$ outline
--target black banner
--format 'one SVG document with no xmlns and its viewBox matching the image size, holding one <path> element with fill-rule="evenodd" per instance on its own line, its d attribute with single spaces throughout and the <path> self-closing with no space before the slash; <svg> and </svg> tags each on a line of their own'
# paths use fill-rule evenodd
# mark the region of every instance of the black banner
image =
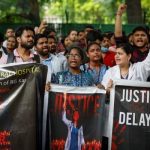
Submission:
<svg viewBox="0 0 150 150">
<path fill-rule="evenodd" d="M 47 67 L 43 65 L 39 64 L 30 63 L 28 64 L 20 64 L 12 66 L 8 65 L 0 68 L 0 150 L 41 150 L 42 132 L 42 111 L 44 96 L 45 85 L 47 73 Z"/>
<path fill-rule="evenodd" d="M 73 148 L 80 150 L 100 150 L 102 146 L 102 135 L 104 119 L 103 117 L 105 98 L 105 91 L 103 90 L 96 89 L 95 87 L 77 88 L 71 88 L 63 86 L 61 87 L 55 85 L 52 91 L 49 95 L 49 113 L 50 123 L 49 127 L 50 131 L 49 141 L 50 147 L 51 150 L 64 150 L 75 149 Z M 64 102 L 66 107 L 64 110 Z"/>
<path fill-rule="evenodd" d="M 139 85 L 142 87 L 138 87 L 135 82 L 135 86 L 116 85 L 115 88 L 114 109 L 113 125 L 112 138 L 112 150 L 150 150 L 150 87 L 146 87 Z"/>
</svg>

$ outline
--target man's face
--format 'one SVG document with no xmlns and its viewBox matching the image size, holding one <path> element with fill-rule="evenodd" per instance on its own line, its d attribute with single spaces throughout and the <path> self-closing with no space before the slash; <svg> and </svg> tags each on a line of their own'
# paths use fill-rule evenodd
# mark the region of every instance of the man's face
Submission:
<svg viewBox="0 0 150 150">
<path fill-rule="evenodd" d="M 64 41 L 65 47 L 67 47 L 71 46 L 73 42 L 68 38 L 70 37 L 66 37 Z"/>
<path fill-rule="evenodd" d="M 40 38 L 35 46 L 37 52 L 42 56 L 46 56 L 47 54 L 47 57 L 49 53 L 48 44 L 48 39 L 45 37 L 41 37 L 43 38 Z"/>
<path fill-rule="evenodd" d="M 33 47 L 34 43 L 34 35 L 33 31 L 29 30 L 24 30 L 22 35 L 20 36 L 22 37 L 17 38 L 18 43 L 22 46 L 21 47 L 25 48 L 26 49 L 31 49 Z"/>
<path fill-rule="evenodd" d="M 55 39 L 51 38 L 48 38 L 48 44 L 50 53 L 55 53 L 56 51 L 56 43 Z"/>
<path fill-rule="evenodd" d="M 106 37 L 104 37 L 101 43 L 102 46 L 109 48 L 111 45 L 110 39 L 109 39 Z"/>
<path fill-rule="evenodd" d="M 85 33 L 83 32 L 79 32 L 78 37 L 78 39 L 79 41 L 85 38 Z"/>
<path fill-rule="evenodd" d="M 7 29 L 5 36 L 8 38 L 8 37 L 16 35 L 14 33 L 14 30 L 12 29 Z"/>
<path fill-rule="evenodd" d="M 145 47 L 148 43 L 148 38 L 147 34 L 143 31 L 136 31 L 132 36 L 133 44 L 138 47 L 141 48 Z"/>
</svg>

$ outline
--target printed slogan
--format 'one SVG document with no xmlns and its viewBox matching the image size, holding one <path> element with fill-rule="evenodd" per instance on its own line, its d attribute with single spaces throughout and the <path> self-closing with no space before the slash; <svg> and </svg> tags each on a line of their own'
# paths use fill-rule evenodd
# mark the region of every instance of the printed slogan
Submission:
<svg viewBox="0 0 150 150">
<path fill-rule="evenodd" d="M 150 127 L 150 87 L 146 87 L 138 86 L 135 82 L 135 85 L 132 84 L 132 86 L 118 85 L 115 86 L 114 107 L 113 125 L 112 138 L 112 150 L 128 150 L 126 149 L 135 150 L 141 150 L 141 149 L 145 150 L 149 150 L 150 148 L 150 141 L 149 143 L 150 137 L 150 130 L 149 125 Z"/>
<path fill-rule="evenodd" d="M 78 150 L 88 150 L 92 149 L 97 150 L 101 150 L 102 146 L 102 140 L 104 113 L 105 95 L 106 95 L 104 90 L 100 90 L 95 88 L 95 87 L 88 88 L 77 88 L 77 87 L 71 90 L 70 87 L 62 87 L 62 90 L 58 91 L 57 88 L 59 88 L 55 85 L 54 84 L 55 89 L 50 92 L 49 97 L 49 118 L 50 122 L 49 126 L 50 130 L 50 134 L 51 138 L 49 139 L 50 147 L 51 150 L 68 150 L 72 147 L 76 145 Z M 76 139 L 78 144 L 75 144 L 75 139 L 72 145 L 71 139 L 75 133 L 74 132 L 78 133 L 78 138 Z M 94 92 L 92 92 L 91 88 L 94 88 Z M 64 102 L 65 104 L 65 110 L 64 107 Z M 63 92 L 65 91 L 70 91 L 68 92 Z M 81 91 L 85 91 L 86 92 L 81 92 Z M 77 116 L 77 120 L 75 119 Z M 72 136 L 70 135 L 73 134 Z"/>
<path fill-rule="evenodd" d="M 46 79 L 47 67 L 39 64 L 30 63 L 26 64 L 6 65 L 0 68 L 0 150 L 41 150 L 41 142 L 42 136 L 41 138 L 42 126 L 42 105 L 44 97 L 44 92 Z M 39 122 L 36 121 L 39 120 Z"/>
</svg>

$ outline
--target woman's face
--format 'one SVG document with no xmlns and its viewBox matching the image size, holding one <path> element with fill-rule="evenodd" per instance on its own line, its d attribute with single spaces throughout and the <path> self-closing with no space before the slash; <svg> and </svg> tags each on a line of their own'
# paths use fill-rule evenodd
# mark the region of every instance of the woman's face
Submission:
<svg viewBox="0 0 150 150">
<path fill-rule="evenodd" d="M 100 46 L 96 45 L 98 44 L 94 44 L 90 46 L 87 52 L 87 56 L 89 57 L 90 61 L 97 61 L 101 60 L 102 56 L 101 49 L 100 51 Z"/>
<path fill-rule="evenodd" d="M 128 65 L 130 63 L 131 55 L 132 54 L 128 54 L 121 48 L 117 48 L 116 51 L 115 59 L 116 63 L 116 65 L 125 66 L 123 65 Z"/>
<path fill-rule="evenodd" d="M 77 41 L 77 37 L 78 39 L 77 35 L 77 31 L 71 31 L 69 35 L 69 39 L 73 42 Z"/>
<path fill-rule="evenodd" d="M 68 56 L 68 61 L 69 67 L 74 68 L 79 68 L 81 64 L 82 60 L 81 62 L 81 56 L 76 48 L 73 48 L 70 52 Z"/>
</svg>

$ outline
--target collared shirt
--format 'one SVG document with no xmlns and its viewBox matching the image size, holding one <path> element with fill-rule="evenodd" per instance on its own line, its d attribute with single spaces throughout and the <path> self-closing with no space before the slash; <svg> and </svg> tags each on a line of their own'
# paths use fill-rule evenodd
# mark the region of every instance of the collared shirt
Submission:
<svg viewBox="0 0 150 150">
<path fill-rule="evenodd" d="M 147 48 L 147 50 L 143 52 L 138 49 L 135 48 L 133 51 L 131 61 L 134 63 L 143 61 L 147 56 L 149 51 Z"/>
<path fill-rule="evenodd" d="M 3 42 L 2 46 L 6 48 L 7 42 L 7 40 L 3 41 Z"/>
<path fill-rule="evenodd" d="M 148 55 L 144 61 L 135 63 L 133 64 L 130 63 L 129 71 L 127 76 L 126 79 L 126 80 L 141 81 L 146 81 L 148 77 L 149 75 L 150 77 L 150 53 L 149 51 Z M 115 80 L 120 80 L 121 78 L 120 69 L 119 65 L 116 65 L 116 66 L 109 68 L 106 72 L 104 76 L 102 82 L 102 84 L 106 89 L 108 84 L 110 80 L 110 79 L 114 81 Z"/>
<path fill-rule="evenodd" d="M 14 54 L 15 60 L 14 58 L 14 63 L 27 62 L 36 62 L 34 59 L 34 53 L 33 55 L 32 51 L 30 51 L 30 55 L 28 60 L 26 61 L 23 60 L 20 56 L 16 48 L 13 52 Z M 0 59 L 0 64 L 6 64 L 7 62 L 8 55 L 2 55 L 2 57 Z"/>
<path fill-rule="evenodd" d="M 49 79 L 51 79 L 51 75 L 54 74 L 56 74 L 58 72 L 64 71 L 63 70 L 60 60 L 54 55 L 50 54 L 48 58 L 46 59 L 39 58 L 41 59 L 41 63 L 47 66 L 48 68 L 48 75 Z"/>
<path fill-rule="evenodd" d="M 68 68 L 67 58 L 61 53 L 56 53 L 55 55 L 59 60 L 61 63 L 63 70 L 67 70 Z"/>
</svg>

